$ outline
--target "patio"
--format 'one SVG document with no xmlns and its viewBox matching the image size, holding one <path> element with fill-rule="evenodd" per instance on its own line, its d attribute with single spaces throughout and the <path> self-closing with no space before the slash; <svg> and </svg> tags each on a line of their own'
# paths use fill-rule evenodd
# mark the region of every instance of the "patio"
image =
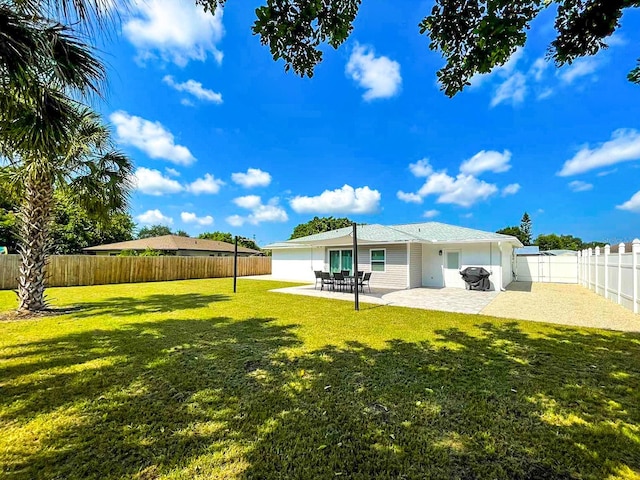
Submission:
<svg viewBox="0 0 640 480">
<path fill-rule="evenodd" d="M 485 292 L 481 291 L 472 291 L 455 288 L 417 288 L 405 290 L 393 290 L 372 288 L 370 293 L 367 289 L 359 297 L 361 303 L 365 303 L 413 308 L 472 314 L 478 314 L 496 298 L 500 292 L 494 291 Z M 353 293 L 315 289 L 313 285 L 289 287 L 272 290 L 274 292 L 325 298 L 353 302 L 354 298 Z"/>
</svg>

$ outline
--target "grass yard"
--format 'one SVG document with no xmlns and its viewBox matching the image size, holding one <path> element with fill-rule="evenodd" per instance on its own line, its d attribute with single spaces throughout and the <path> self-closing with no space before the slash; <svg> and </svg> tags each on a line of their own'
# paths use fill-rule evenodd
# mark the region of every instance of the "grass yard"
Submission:
<svg viewBox="0 0 640 480">
<path fill-rule="evenodd" d="M 239 294 L 233 296 L 231 279 L 53 289 L 48 293 L 55 306 L 77 307 L 68 314 L 25 320 L 0 320 L 0 477 L 8 479 L 225 479 L 244 478 L 267 479 L 400 478 L 435 479 L 640 479 L 640 335 L 565 327 L 476 316 L 365 305 L 355 314 L 350 303 L 267 292 L 283 284 L 261 281 L 239 280 Z M 0 291 L 0 311 L 14 309 L 14 293 Z"/>
</svg>

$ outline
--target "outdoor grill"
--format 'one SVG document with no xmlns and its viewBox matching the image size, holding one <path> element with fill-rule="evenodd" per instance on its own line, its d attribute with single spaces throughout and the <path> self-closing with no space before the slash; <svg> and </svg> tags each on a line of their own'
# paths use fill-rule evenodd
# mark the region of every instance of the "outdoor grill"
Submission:
<svg viewBox="0 0 640 480">
<path fill-rule="evenodd" d="M 486 291 L 490 290 L 490 285 L 489 276 L 492 274 L 482 267 L 468 267 L 463 270 L 459 272 L 466 283 L 469 290 L 479 290 Z"/>
</svg>

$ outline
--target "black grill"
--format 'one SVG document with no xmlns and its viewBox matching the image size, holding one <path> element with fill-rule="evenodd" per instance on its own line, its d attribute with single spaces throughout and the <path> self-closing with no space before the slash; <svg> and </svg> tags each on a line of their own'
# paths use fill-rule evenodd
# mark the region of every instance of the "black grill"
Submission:
<svg viewBox="0 0 640 480">
<path fill-rule="evenodd" d="M 490 283 L 489 276 L 492 274 L 482 267 L 468 267 L 463 270 L 460 273 L 463 279 L 467 284 L 469 290 L 479 290 L 486 291 L 490 290 Z"/>
</svg>

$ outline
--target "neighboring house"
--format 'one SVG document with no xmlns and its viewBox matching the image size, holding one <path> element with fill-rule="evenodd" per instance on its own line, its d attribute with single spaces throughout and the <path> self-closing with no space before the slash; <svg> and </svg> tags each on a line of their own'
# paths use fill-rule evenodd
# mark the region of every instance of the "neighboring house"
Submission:
<svg viewBox="0 0 640 480">
<path fill-rule="evenodd" d="M 89 247 L 83 249 L 86 253 L 98 255 L 109 255 L 114 256 L 125 250 L 131 250 L 141 252 L 150 249 L 161 251 L 163 254 L 181 256 L 233 256 L 235 245 L 224 242 L 193 238 L 174 235 L 166 235 L 161 236 Z M 262 255 L 262 252 L 244 247 L 238 246 L 238 255 L 243 257 L 255 255 Z"/>
<path fill-rule="evenodd" d="M 513 279 L 513 249 L 522 246 L 521 242 L 515 237 L 434 222 L 385 226 L 376 224 L 357 226 L 358 248 L 358 271 L 372 272 L 371 283 L 372 287 L 403 289 L 422 287 L 447 287 L 466 288 L 459 271 L 468 266 L 481 266 L 493 273 L 490 277 L 493 289 L 505 288 Z M 353 273 L 352 226 L 270 245 L 264 248 L 272 250 L 272 276 L 276 279 L 314 282 L 314 270 L 331 271 L 349 270 Z"/>
</svg>

